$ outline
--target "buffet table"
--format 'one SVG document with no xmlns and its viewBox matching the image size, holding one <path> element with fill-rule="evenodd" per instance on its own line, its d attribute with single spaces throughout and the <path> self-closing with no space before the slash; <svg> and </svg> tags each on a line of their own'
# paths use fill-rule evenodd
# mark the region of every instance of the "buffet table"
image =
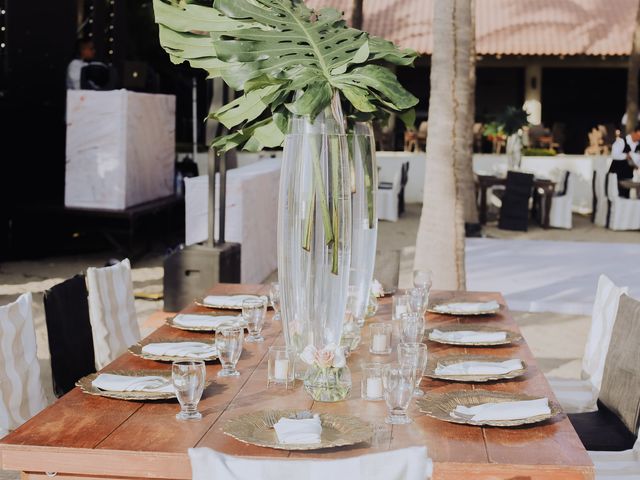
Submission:
<svg viewBox="0 0 640 480">
<path fill-rule="evenodd" d="M 6 470 L 22 470 L 24 479 L 43 479 L 57 471 L 58 479 L 101 478 L 120 478 L 189 479 L 191 474 L 187 448 L 204 445 L 224 453 L 253 457 L 336 458 L 425 444 L 434 463 L 434 480 L 542 479 L 573 480 L 594 478 L 593 465 L 564 413 L 542 423 L 516 428 L 487 428 L 443 422 L 420 413 L 414 402 L 408 412 L 414 423 L 390 427 L 384 424 L 386 409 L 384 402 L 368 402 L 360 399 L 360 363 L 369 360 L 367 328 L 363 329 L 363 343 L 348 359 L 353 377 L 353 389 L 348 400 L 336 403 L 314 403 L 299 385 L 289 390 L 266 386 L 266 356 L 269 345 L 283 343 L 280 323 L 271 320 L 270 310 L 263 344 L 246 343 L 238 365 L 241 376 L 221 379 L 215 376 L 221 367 L 218 362 L 207 365 L 207 379 L 213 382 L 205 391 L 199 407 L 204 419 L 196 422 L 177 422 L 174 415 L 180 410 L 176 401 L 150 402 L 129 402 L 88 395 L 76 388 L 35 417 L 0 441 L 1 466 Z M 336 448 L 323 451 L 289 452 L 243 444 L 223 434 L 222 429 L 227 420 L 256 410 L 269 408 L 294 408 L 358 416 L 389 433 L 384 439 L 340 449 Z M 525 342 L 521 342 L 497 348 L 464 348 L 428 343 L 429 355 L 476 353 L 508 357 L 516 355 L 529 364 L 525 376 L 506 382 L 484 384 L 479 388 L 539 395 L 554 399 L 553 393 Z M 432 297 L 435 302 L 453 298 L 477 301 L 498 300 L 502 306 L 499 314 L 462 320 L 457 317 L 428 314 L 428 326 L 468 322 L 519 331 L 499 293 L 433 292 Z M 126 353 L 104 369 L 170 369 L 170 365 L 142 359 Z M 473 384 L 424 379 L 421 387 L 429 394 L 476 388 Z M 211 334 L 187 332 L 164 325 L 150 336 L 156 339 L 185 338 L 210 338 Z M 218 294 L 241 293 L 267 293 L 267 287 L 252 285 L 218 285 L 211 292 Z M 381 299 L 376 321 L 390 321 L 391 297 Z M 375 357 L 376 361 L 389 362 L 395 359 L 395 354 Z M 193 312 L 207 310 L 193 305 L 184 310 Z"/>
</svg>

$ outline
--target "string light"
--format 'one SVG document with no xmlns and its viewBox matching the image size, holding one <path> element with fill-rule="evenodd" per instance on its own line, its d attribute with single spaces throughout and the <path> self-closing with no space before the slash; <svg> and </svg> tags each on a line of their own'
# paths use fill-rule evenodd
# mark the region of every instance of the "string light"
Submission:
<svg viewBox="0 0 640 480">
<path fill-rule="evenodd" d="M 115 0 L 110 0 L 107 7 L 108 15 L 107 25 L 105 33 L 108 33 L 108 43 L 109 47 L 108 54 L 109 57 L 113 57 L 115 49 L 115 45 L 114 32 L 115 28 L 114 24 L 115 20 Z"/>
</svg>

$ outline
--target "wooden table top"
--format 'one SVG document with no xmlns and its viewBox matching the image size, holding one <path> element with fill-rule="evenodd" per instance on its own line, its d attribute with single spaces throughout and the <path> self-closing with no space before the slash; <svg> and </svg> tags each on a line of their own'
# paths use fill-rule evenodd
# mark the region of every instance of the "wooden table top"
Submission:
<svg viewBox="0 0 640 480">
<path fill-rule="evenodd" d="M 315 403 L 298 384 L 296 388 L 266 387 L 266 354 L 270 345 L 283 343 L 280 323 L 271 320 L 271 310 L 264 334 L 266 341 L 260 344 L 246 344 L 238 366 L 241 377 L 220 379 L 215 375 L 221 368 L 218 362 L 207 365 L 207 378 L 214 382 L 205 392 L 199 406 L 204 420 L 197 422 L 180 422 L 174 419 L 179 407 L 176 401 L 146 402 L 128 402 L 83 394 L 78 387 L 0 441 L 1 464 L 3 469 L 30 472 L 25 478 L 47 478 L 42 472 L 58 472 L 58 478 L 110 478 L 189 479 L 191 474 L 187 450 L 191 447 L 209 447 L 225 453 L 255 457 L 335 458 L 415 445 L 425 445 L 434 460 L 434 480 L 544 479 L 571 480 L 594 478 L 593 465 L 565 414 L 533 426 L 514 428 L 481 428 L 440 421 L 421 414 L 413 401 L 409 413 L 414 423 L 390 427 L 383 424 L 386 411 L 384 402 L 361 401 L 359 364 L 371 360 L 386 362 L 395 360 L 395 356 L 373 356 L 368 353 L 368 328 L 364 327 L 362 344 L 349 358 L 354 387 L 347 401 L 335 403 Z M 222 433 L 225 421 L 245 413 L 267 408 L 297 408 L 356 415 L 375 424 L 378 434 L 371 444 L 312 452 L 289 452 L 242 444 Z M 478 388 L 525 393 L 555 398 L 527 345 L 523 342 L 495 348 L 459 348 L 428 342 L 429 355 L 476 353 L 520 358 L 528 362 L 528 372 L 523 377 L 499 383 L 469 384 L 423 379 L 422 388 L 429 393 Z M 498 300 L 502 306 L 501 312 L 495 316 L 461 318 L 431 314 L 427 316 L 428 326 L 462 323 L 499 326 L 518 332 L 500 293 L 473 293 L 433 292 L 432 302 L 455 298 L 475 301 Z M 153 362 L 125 353 L 104 369 L 170 369 L 170 364 Z M 209 338 L 210 334 L 183 331 L 164 325 L 149 338 Z M 266 293 L 266 286 L 218 285 L 212 293 Z M 390 320 L 391 298 L 381 299 L 377 317 L 368 321 Z M 191 306 L 184 311 L 206 311 L 202 307 Z"/>
<path fill-rule="evenodd" d="M 619 180 L 618 184 L 624 188 L 632 189 L 639 188 L 640 188 L 640 181 L 636 181 L 628 179 L 624 179 L 626 180 Z"/>
</svg>

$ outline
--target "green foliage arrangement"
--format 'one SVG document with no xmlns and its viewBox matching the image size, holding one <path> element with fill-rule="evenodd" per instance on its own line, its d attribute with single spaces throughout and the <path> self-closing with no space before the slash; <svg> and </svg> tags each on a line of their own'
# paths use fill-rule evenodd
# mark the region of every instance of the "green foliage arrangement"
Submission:
<svg viewBox="0 0 640 480">
<path fill-rule="evenodd" d="M 252 151 L 279 146 L 283 143 L 290 114 L 316 116 L 331 103 L 334 93 L 338 90 L 345 104 L 347 114 L 360 121 L 386 117 L 391 112 L 398 113 L 408 126 L 414 123 L 413 108 L 419 101 L 399 83 L 394 73 L 384 64 L 411 65 L 417 54 L 411 50 L 401 50 L 390 42 L 347 26 L 338 10 L 327 8 L 316 11 L 310 9 L 300 0 L 154 0 L 155 19 L 159 26 L 160 42 L 174 63 L 188 62 L 192 67 L 206 70 L 211 78 L 219 77 L 242 95 L 210 115 L 229 129 L 230 133 L 214 140 L 213 146 L 222 152 L 236 147 Z"/>
<path fill-rule="evenodd" d="M 524 148 L 522 154 L 524 156 L 553 156 L 557 155 L 556 150 L 551 148 Z"/>
</svg>

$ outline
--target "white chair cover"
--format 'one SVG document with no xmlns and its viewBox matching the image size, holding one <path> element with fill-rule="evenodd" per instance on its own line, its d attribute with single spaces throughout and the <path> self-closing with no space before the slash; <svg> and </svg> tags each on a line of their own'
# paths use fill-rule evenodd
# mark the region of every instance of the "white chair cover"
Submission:
<svg viewBox="0 0 640 480">
<path fill-rule="evenodd" d="M 432 464 L 427 455 L 426 447 L 411 447 L 403 449 L 343 459 L 326 460 L 253 459 L 226 455 L 207 448 L 189 449 L 193 480 L 321 480 L 335 479 L 364 480 L 424 480 L 431 477 Z"/>
<path fill-rule="evenodd" d="M 87 268 L 90 318 L 93 334 L 93 338 L 96 367 L 99 370 L 126 351 L 128 347 L 140 340 L 141 336 L 136 316 L 131 277 L 130 261 L 126 259 L 116 265 L 100 268 Z"/>
<path fill-rule="evenodd" d="M 554 196 L 551 203 L 549 219 L 550 227 L 570 229 L 572 228 L 572 207 L 575 184 L 574 174 L 570 172 L 566 172 L 560 177 L 564 180 L 566 174 L 567 176 L 567 182 L 565 191 L 563 195 Z"/>
<path fill-rule="evenodd" d="M 628 287 L 617 287 L 606 275 L 600 275 L 595 299 L 592 312 L 592 319 L 583 357 L 581 380 L 571 379 L 549 378 L 550 385 L 556 396 L 567 413 L 578 413 L 597 410 L 596 403 L 601 386 L 605 362 L 618 307 L 620 296 L 628 291 Z"/>
<path fill-rule="evenodd" d="M 378 189 L 376 198 L 377 204 L 377 210 L 378 218 L 382 220 L 398 221 L 398 195 L 401 189 L 402 169 L 402 162 L 395 162 L 391 165 L 381 165 L 378 175 L 379 182 L 387 182 L 392 184 L 392 189 Z"/>
<path fill-rule="evenodd" d="M 613 173 L 609 173 L 607 183 L 607 194 L 610 202 L 609 221 L 609 228 L 613 230 L 636 230 L 640 229 L 640 199 L 636 199 L 624 198 L 619 196 L 618 183 L 617 175 Z"/>
<path fill-rule="evenodd" d="M 590 451 L 588 452 L 595 466 L 596 472 L 596 480 L 636 480 L 640 479 L 640 438 L 634 445 L 633 449 L 619 452 L 599 451 Z"/>
<path fill-rule="evenodd" d="M 40 367 L 38 363 L 35 330 L 32 313 L 32 293 L 25 293 L 14 302 L 0 308 L 0 438 L 16 428 L 43 409 L 47 404 L 40 375 Z"/>
</svg>

